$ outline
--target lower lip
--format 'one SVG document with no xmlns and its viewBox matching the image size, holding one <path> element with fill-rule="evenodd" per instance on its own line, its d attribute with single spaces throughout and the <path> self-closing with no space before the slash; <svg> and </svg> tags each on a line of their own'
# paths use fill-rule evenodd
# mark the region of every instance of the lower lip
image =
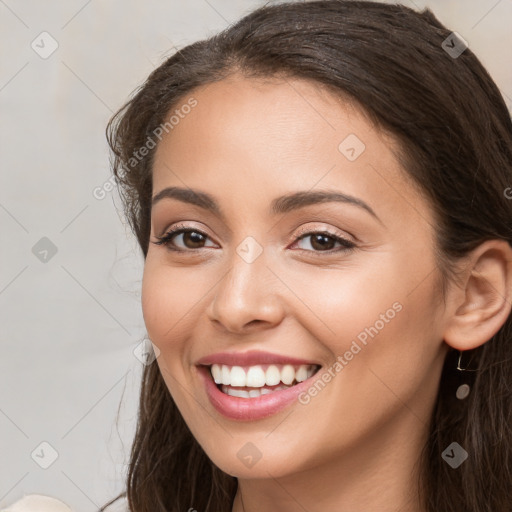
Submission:
<svg viewBox="0 0 512 512">
<path fill-rule="evenodd" d="M 310 380 L 314 378 L 318 372 L 308 379 L 289 388 L 273 392 L 259 397 L 249 398 L 244 398 L 231 396 L 224 393 L 218 389 L 211 375 L 209 367 L 203 366 L 198 366 L 198 371 L 204 381 L 208 397 L 211 403 L 218 412 L 230 419 L 244 421 L 259 420 L 273 415 L 281 411 L 297 399 L 298 395 L 310 386 Z"/>
</svg>

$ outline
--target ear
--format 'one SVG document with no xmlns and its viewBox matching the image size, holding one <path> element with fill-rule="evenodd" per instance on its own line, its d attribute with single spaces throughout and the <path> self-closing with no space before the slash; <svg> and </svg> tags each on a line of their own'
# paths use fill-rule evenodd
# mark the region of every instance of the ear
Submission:
<svg viewBox="0 0 512 512">
<path fill-rule="evenodd" d="M 505 240 L 491 240 L 483 243 L 471 252 L 464 261 L 464 268 L 460 275 L 460 282 L 451 289 L 447 308 L 448 320 L 445 327 L 444 340 L 450 346 L 461 351 L 473 349 L 490 340 L 500 329 L 511 313 L 512 305 L 512 248 Z"/>
</svg>

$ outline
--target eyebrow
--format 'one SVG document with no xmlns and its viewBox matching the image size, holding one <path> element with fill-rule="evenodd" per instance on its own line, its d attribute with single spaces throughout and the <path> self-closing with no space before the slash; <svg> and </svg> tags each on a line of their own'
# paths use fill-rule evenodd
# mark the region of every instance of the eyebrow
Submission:
<svg viewBox="0 0 512 512">
<path fill-rule="evenodd" d="M 353 205 L 366 211 L 378 221 L 383 224 L 381 220 L 370 206 L 362 200 L 353 196 L 336 191 L 300 191 L 281 196 L 273 200 L 271 204 L 270 211 L 272 215 L 284 214 L 307 206 L 329 202 L 338 202 Z M 226 220 L 217 201 L 209 194 L 195 189 L 176 187 L 167 187 L 158 192 L 152 199 L 152 207 L 165 198 L 172 199 L 197 206 L 214 214 L 223 220 Z"/>
</svg>

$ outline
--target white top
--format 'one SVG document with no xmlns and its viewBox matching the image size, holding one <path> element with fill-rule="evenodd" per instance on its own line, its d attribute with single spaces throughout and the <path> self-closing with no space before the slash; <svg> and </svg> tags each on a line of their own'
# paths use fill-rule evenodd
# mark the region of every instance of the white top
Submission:
<svg viewBox="0 0 512 512">
<path fill-rule="evenodd" d="M 31 494 L 26 496 L 12 504 L 7 509 L 1 509 L 0 512 L 74 512 L 67 504 L 55 498 L 38 494 Z M 105 509 L 106 511 L 113 512 L 124 512 L 128 511 L 128 503 L 126 498 L 121 498 Z"/>
<path fill-rule="evenodd" d="M 48 496 L 33 494 L 24 496 L 24 497 L 8 507 L 7 509 L 2 509 L 0 512 L 72 512 L 71 508 L 63 502 L 57 499 Z"/>
</svg>

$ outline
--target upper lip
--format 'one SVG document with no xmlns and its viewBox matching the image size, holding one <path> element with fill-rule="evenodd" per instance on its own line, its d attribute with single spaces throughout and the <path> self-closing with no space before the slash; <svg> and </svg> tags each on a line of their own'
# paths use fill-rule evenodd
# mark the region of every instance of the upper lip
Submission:
<svg viewBox="0 0 512 512">
<path fill-rule="evenodd" d="M 261 364 L 280 364 L 303 365 L 316 365 L 320 366 L 320 364 L 313 361 L 291 357 L 279 354 L 256 350 L 242 352 L 225 352 L 217 353 L 202 357 L 196 363 L 196 365 L 202 365 L 223 364 L 229 366 L 251 366 Z"/>
</svg>

